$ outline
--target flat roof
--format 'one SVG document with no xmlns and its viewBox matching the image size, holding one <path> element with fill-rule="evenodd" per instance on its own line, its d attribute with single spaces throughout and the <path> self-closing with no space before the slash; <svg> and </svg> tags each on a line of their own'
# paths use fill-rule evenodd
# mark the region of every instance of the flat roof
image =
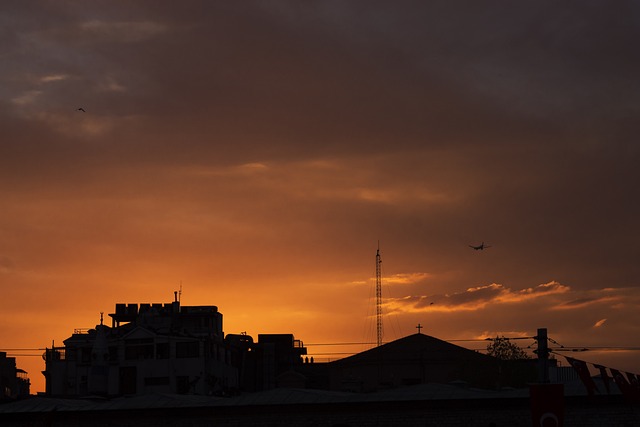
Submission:
<svg viewBox="0 0 640 427">
<path fill-rule="evenodd" d="M 42 412 L 133 410 L 139 409 L 170 408 L 221 407 L 312 404 L 392 402 L 464 400 L 505 399 L 529 399 L 529 388 L 494 390 L 487 390 L 471 388 L 460 385 L 429 383 L 370 393 L 360 393 L 307 389 L 279 388 L 261 392 L 247 393 L 231 397 L 166 394 L 160 393 L 108 399 L 97 397 L 69 399 L 36 396 L 0 405 L 0 414 Z M 586 389 L 579 379 L 568 383 L 564 384 L 565 396 L 587 396 Z M 620 395 L 618 389 L 612 383 L 611 395 Z"/>
</svg>

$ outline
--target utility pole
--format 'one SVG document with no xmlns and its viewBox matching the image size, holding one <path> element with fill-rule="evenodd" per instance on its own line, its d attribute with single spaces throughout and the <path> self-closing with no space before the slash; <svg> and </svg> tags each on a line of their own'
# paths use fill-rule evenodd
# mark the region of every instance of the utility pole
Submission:
<svg viewBox="0 0 640 427">
<path fill-rule="evenodd" d="M 536 353 L 538 358 L 538 383 L 530 384 L 529 388 L 532 419 L 534 426 L 552 425 L 561 427 L 564 423 L 565 404 L 564 389 L 563 383 L 551 383 L 549 377 L 549 358 L 548 337 L 546 328 L 538 328 L 536 337 L 537 345 Z"/>
<path fill-rule="evenodd" d="M 549 356 L 548 343 L 547 328 L 539 328 L 537 331 L 537 351 L 536 351 L 538 359 L 538 383 L 549 383 L 549 377 L 548 360 Z"/>
<path fill-rule="evenodd" d="M 377 337 L 377 346 L 380 346 L 382 343 L 383 332 L 382 317 L 382 297 L 381 274 L 381 267 L 382 259 L 381 261 L 379 242 L 378 240 L 378 247 L 376 255 L 376 315 Z"/>
</svg>

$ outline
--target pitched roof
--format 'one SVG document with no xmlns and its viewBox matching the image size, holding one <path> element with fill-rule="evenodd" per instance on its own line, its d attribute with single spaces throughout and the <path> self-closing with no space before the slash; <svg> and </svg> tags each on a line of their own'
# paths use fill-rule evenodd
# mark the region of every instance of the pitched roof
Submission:
<svg viewBox="0 0 640 427">
<path fill-rule="evenodd" d="M 433 362 L 444 361 L 448 362 L 469 360 L 480 361 L 492 361 L 494 358 L 476 351 L 467 349 L 433 337 L 425 334 L 421 334 L 417 333 L 382 345 L 346 358 L 341 359 L 330 363 L 340 365 L 360 364 L 383 360 L 389 362 L 414 359 Z"/>
</svg>

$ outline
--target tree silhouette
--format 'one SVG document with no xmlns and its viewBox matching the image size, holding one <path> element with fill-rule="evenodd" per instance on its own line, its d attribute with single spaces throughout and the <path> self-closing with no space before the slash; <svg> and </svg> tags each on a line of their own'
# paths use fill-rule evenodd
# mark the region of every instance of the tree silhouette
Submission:
<svg viewBox="0 0 640 427">
<path fill-rule="evenodd" d="M 487 346 L 487 354 L 501 360 L 514 360 L 529 359 L 531 358 L 524 350 L 504 336 L 500 337 L 496 337 Z"/>
</svg>

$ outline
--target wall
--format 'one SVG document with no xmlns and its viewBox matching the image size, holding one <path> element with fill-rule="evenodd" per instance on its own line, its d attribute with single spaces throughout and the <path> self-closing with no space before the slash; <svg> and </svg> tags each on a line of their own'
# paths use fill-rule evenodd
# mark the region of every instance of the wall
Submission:
<svg viewBox="0 0 640 427">
<path fill-rule="evenodd" d="M 31 413 L 0 414 L 0 424 L 16 426 L 63 426 L 76 427 L 88 425 L 95 427 L 128 426 L 145 427 L 202 427 L 206 426 L 227 427 L 250 427 L 254 426 L 285 427 L 297 426 L 320 427 L 379 427 L 383 426 L 422 427 L 434 426 L 443 427 L 482 427 L 495 426 L 528 427 L 532 425 L 528 399 L 483 399 L 471 400 L 381 402 L 287 405 L 239 406 L 110 411 Z M 628 427 L 640 425 L 640 405 L 632 406 L 620 400 L 589 402 L 584 399 L 574 399 L 566 401 L 565 427 L 598 427 L 605 426 Z"/>
</svg>

